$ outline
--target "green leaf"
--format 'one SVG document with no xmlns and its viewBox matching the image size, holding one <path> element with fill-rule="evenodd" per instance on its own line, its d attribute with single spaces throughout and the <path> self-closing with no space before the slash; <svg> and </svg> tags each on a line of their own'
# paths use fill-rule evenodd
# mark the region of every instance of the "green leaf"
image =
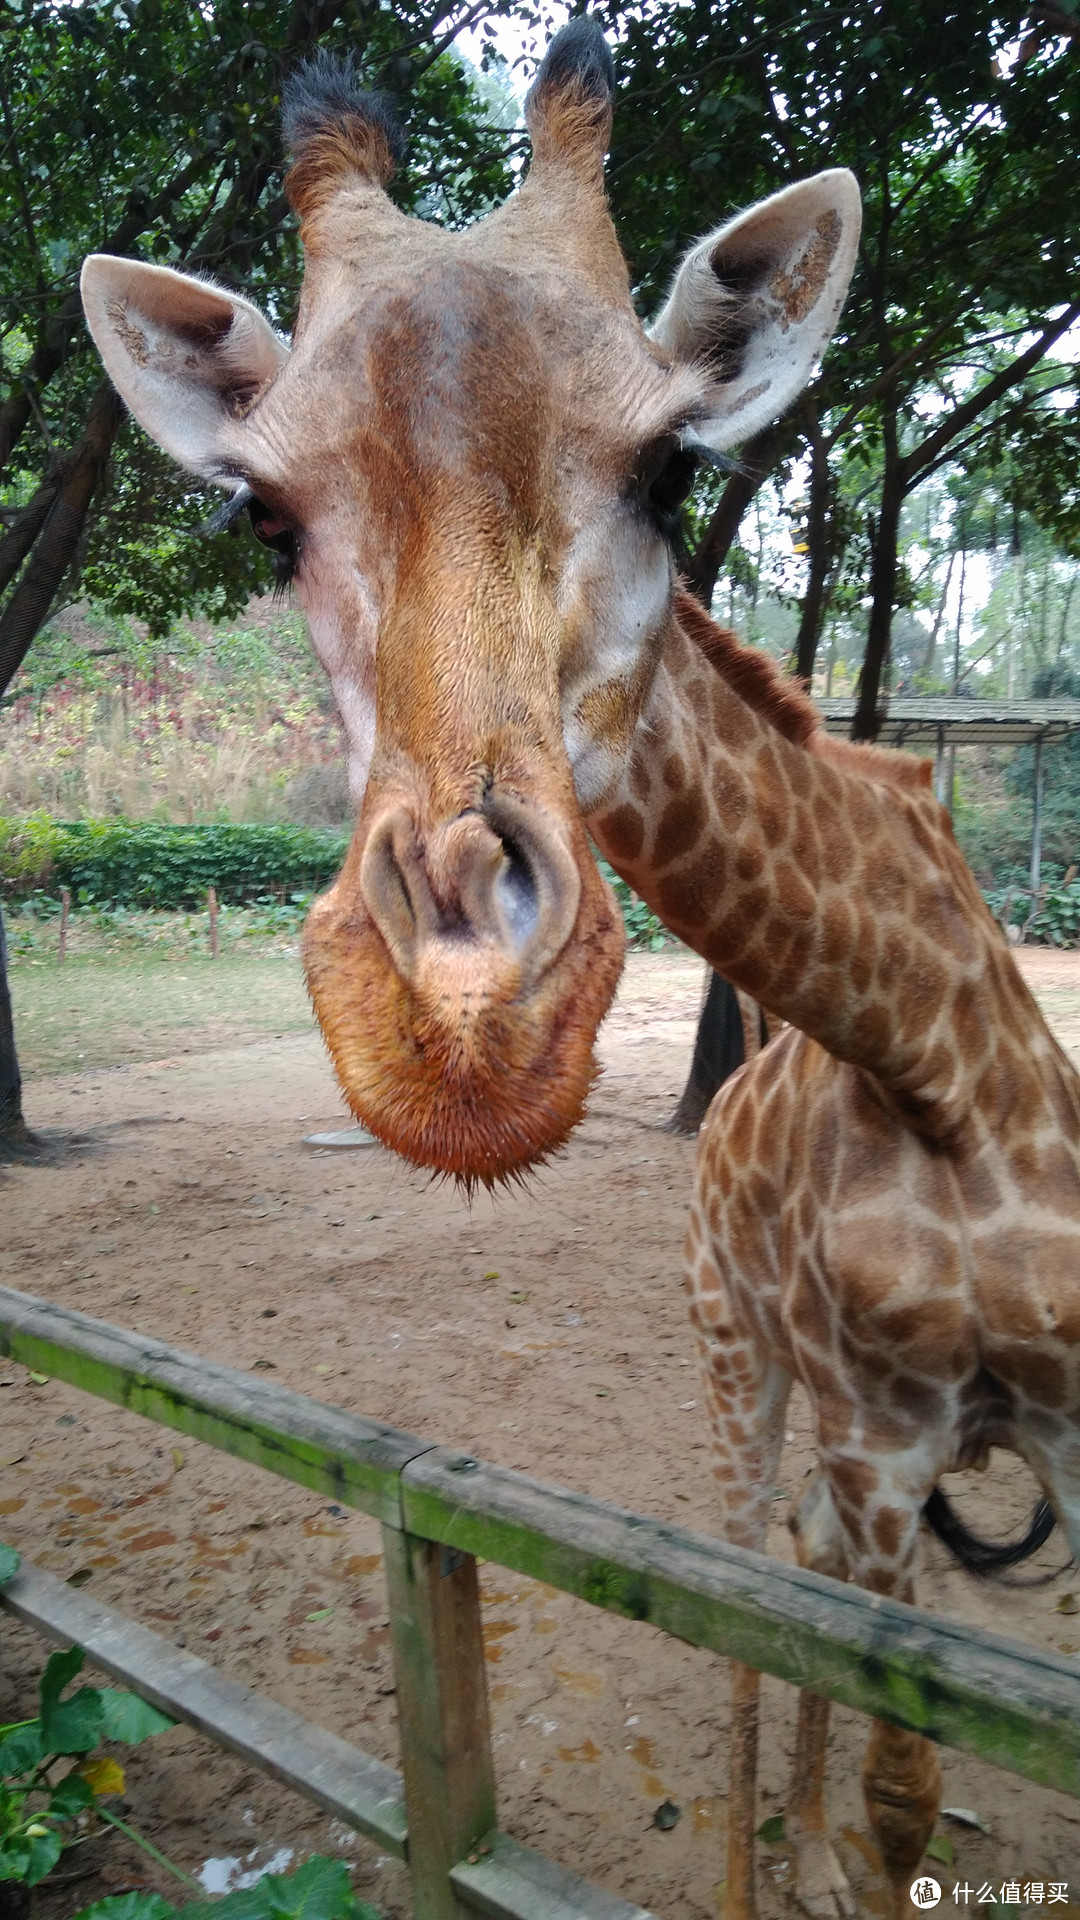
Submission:
<svg viewBox="0 0 1080 1920">
<path fill-rule="evenodd" d="M 64 1688 L 82 1669 L 85 1659 L 85 1653 L 82 1647 L 74 1646 L 53 1653 L 46 1664 L 39 1686 L 39 1692 L 42 1720 L 46 1720 L 50 1712 L 55 1706 Z"/>
<path fill-rule="evenodd" d="M 23 1878 L 27 1886 L 34 1887 L 52 1870 L 63 1850 L 63 1843 L 59 1834 L 52 1831 L 29 1838 L 29 1861 Z"/>
<path fill-rule="evenodd" d="M 99 1690 L 102 1707 L 101 1739 L 120 1741 L 132 1745 L 137 1744 L 174 1726 L 176 1722 L 134 1693 L 109 1688 Z"/>
<path fill-rule="evenodd" d="M 159 1894 L 139 1891 L 105 1898 L 81 1910 L 73 1920 L 175 1920 L 178 1910 L 172 1906 Z"/>
<path fill-rule="evenodd" d="M 0 1742 L 0 1778 L 9 1779 L 31 1772 L 40 1762 L 46 1751 L 42 1741 L 40 1722 L 35 1721 L 19 1729 Z"/>
<path fill-rule="evenodd" d="M 947 1866 L 953 1866 L 955 1862 L 955 1851 L 952 1843 L 945 1835 L 936 1835 L 930 1840 L 925 1849 L 926 1856 Z"/>
<path fill-rule="evenodd" d="M 21 1834 L 7 1837 L 0 1841 L 0 1882 L 7 1880 L 25 1882 L 31 1863 L 31 1841 Z"/>
<path fill-rule="evenodd" d="M 783 1814 L 768 1818 L 759 1828 L 756 1837 L 766 1844 L 775 1844 L 785 1841 L 785 1822 Z"/>
<path fill-rule="evenodd" d="M 101 1730 L 103 1717 L 101 1696 L 97 1689 L 82 1688 L 69 1700 L 60 1700 L 61 1691 L 81 1669 L 85 1658 L 84 1650 L 76 1646 L 52 1655 L 47 1663 L 39 1688 L 41 1707 L 41 1737 L 45 1751 L 60 1754 L 84 1753 L 97 1745 L 102 1736 Z"/>
<path fill-rule="evenodd" d="M 0 1587 L 10 1580 L 18 1569 L 20 1562 L 20 1556 L 16 1549 L 4 1543 L 0 1543 Z"/>
<path fill-rule="evenodd" d="M 249 1920 L 378 1920 L 378 1916 L 355 1896 L 345 1864 L 316 1854 L 289 1876 L 265 1874 L 252 1888 L 239 1889 L 219 1900 L 184 1906 L 184 1920 Z"/>
<path fill-rule="evenodd" d="M 91 1786 L 76 1770 L 68 1773 L 53 1791 L 47 1810 L 49 1814 L 62 1819 L 70 1819 L 93 1802 L 95 1796 Z"/>
</svg>

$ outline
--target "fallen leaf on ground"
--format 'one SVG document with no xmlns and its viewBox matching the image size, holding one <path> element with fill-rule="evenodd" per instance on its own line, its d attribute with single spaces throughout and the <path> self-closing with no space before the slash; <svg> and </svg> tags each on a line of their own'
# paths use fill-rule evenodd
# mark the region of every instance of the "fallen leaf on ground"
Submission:
<svg viewBox="0 0 1080 1920">
<path fill-rule="evenodd" d="M 943 1807 L 942 1815 L 962 1826 L 973 1828 L 989 1835 L 992 1830 L 989 1822 L 974 1810 L 961 1807 Z"/>
</svg>

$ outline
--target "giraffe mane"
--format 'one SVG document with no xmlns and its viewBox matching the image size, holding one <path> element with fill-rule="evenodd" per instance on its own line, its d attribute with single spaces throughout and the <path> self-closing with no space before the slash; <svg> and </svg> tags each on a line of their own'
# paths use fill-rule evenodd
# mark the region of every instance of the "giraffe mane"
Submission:
<svg viewBox="0 0 1080 1920">
<path fill-rule="evenodd" d="M 676 616 L 683 631 L 707 661 L 748 705 L 786 738 L 823 760 L 858 777 L 916 792 L 930 789 L 932 774 L 931 762 L 893 749 L 832 737 L 824 731 L 820 716 L 801 683 L 790 679 L 769 655 L 742 643 L 732 631 L 718 625 L 687 589 L 680 587 L 676 595 Z"/>
<path fill-rule="evenodd" d="M 820 718 L 801 684 L 788 678 L 768 654 L 742 644 L 732 631 L 718 625 L 689 591 L 680 586 L 676 595 L 675 612 L 680 625 L 705 659 L 746 703 L 793 743 L 808 746 L 812 735 L 820 729 Z"/>
</svg>

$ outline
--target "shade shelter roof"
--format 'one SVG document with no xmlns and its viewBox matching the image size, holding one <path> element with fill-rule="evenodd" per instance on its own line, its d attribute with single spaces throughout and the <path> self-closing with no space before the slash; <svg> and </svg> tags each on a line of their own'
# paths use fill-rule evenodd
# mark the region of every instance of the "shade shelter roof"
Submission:
<svg viewBox="0 0 1080 1920">
<path fill-rule="evenodd" d="M 966 698 L 960 696 L 910 697 L 898 696 L 889 701 L 886 717 L 877 737 L 879 745 L 912 747 L 934 752 L 944 740 L 955 745 L 982 744 L 1007 745 L 1059 741 L 1080 728 L 1080 698 L 1010 700 Z M 816 699 L 827 732 L 848 737 L 857 704 L 853 697 Z"/>
</svg>

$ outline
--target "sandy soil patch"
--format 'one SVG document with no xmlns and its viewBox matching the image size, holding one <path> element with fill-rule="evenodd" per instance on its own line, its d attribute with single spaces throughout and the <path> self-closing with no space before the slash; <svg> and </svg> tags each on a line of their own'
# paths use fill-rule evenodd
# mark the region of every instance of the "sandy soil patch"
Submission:
<svg viewBox="0 0 1080 1920">
<path fill-rule="evenodd" d="M 11 1172 L 3 1182 L 2 1280 L 244 1369 L 262 1365 L 282 1384 L 544 1477 L 707 1530 L 715 1524 L 706 1433 L 679 1273 L 679 1249 L 694 1147 L 659 1131 L 685 1076 L 702 985 L 700 964 L 682 954 L 634 955 L 602 1040 L 605 1072 L 588 1120 L 565 1155 L 523 1192 L 468 1202 L 376 1151 L 344 1155 L 305 1150 L 302 1135 L 344 1117 L 318 1038 L 305 1030 L 187 1053 L 169 1029 L 170 1052 L 130 1065 L 34 1079 L 27 1104 L 37 1124 L 98 1129 L 103 1144 L 62 1169 Z M 89 1567 L 91 1592 L 397 1765 L 393 1696 L 378 1528 L 290 1486 L 59 1385 L 33 1386 L 22 1367 L 0 1365 L 0 1533 L 63 1577 Z M 727 1684 L 724 1663 L 488 1565 L 482 1579 L 502 1824 L 512 1833 L 673 1920 L 711 1915 L 723 1869 Z M 404 1874 L 299 1800 L 180 1729 L 131 1756 L 128 1799 L 134 1821 L 190 1871 L 212 1856 L 326 1848 L 355 1860 L 357 1886 L 393 1917 L 408 1912 Z M 950 1829 L 960 1878 L 1069 1880 L 1080 1912 L 1080 1805 L 956 1755 L 946 1755 L 946 1804 L 977 1809 L 992 1835 Z M 1028 1642 L 1080 1653 L 1080 1626 L 1054 1609 L 1076 1572 L 1035 1588 L 975 1585 L 926 1542 L 923 1603 Z M 833 1826 L 865 1912 L 881 1914 L 884 1900 L 857 1786 L 865 1722 L 837 1711 L 829 1764 Z M 997 1534 L 1027 1513 L 1034 1489 L 1019 1463 L 1001 1455 L 959 1495 L 972 1521 Z M 1025 950 L 1020 960 L 1066 1042 L 1080 1048 L 1080 956 Z M 766 1681 L 760 1817 L 782 1810 L 794 1722 L 794 1694 Z M 29 1712 L 43 1643 L 5 1620 L 0 1643 L 0 1715 Z M 805 1409 L 793 1406 L 769 1547 L 788 1558 L 787 1511 L 812 1460 Z M 53 1897 L 47 1920 L 136 1875 L 169 1888 L 112 1839 L 99 1847 L 94 1878 Z M 762 1878 L 766 1920 L 789 1910 L 782 1845 Z M 668 1798 L 683 1810 L 672 1832 L 656 1830 L 651 1815 Z M 1040 1556 L 1045 1571 L 1066 1557 L 1056 1536 Z"/>
</svg>

